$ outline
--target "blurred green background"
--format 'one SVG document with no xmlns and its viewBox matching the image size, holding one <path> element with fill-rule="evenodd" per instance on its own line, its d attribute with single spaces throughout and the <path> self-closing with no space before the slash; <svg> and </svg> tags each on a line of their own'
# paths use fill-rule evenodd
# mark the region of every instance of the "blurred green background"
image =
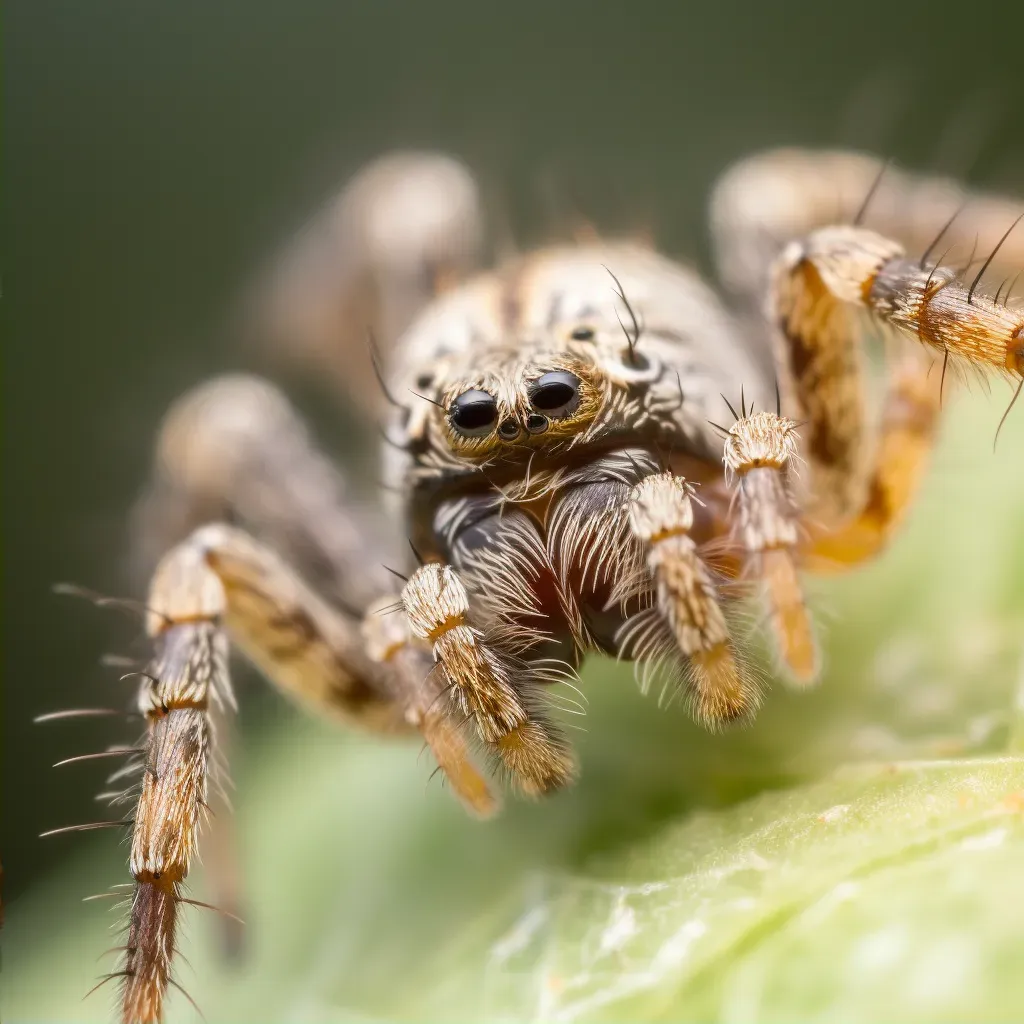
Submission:
<svg viewBox="0 0 1024 1024">
<path fill-rule="evenodd" d="M 109 593 L 130 592 L 124 517 L 147 472 L 149 445 L 164 407 L 191 383 L 225 367 L 254 365 L 251 354 L 225 341 L 225 315 L 256 267 L 357 167 L 386 148 L 420 146 L 450 150 L 472 165 L 520 239 L 543 239 L 560 192 L 608 229 L 653 225 L 665 250 L 707 266 L 704 202 L 713 178 L 732 161 L 754 149 L 789 144 L 866 147 L 908 166 L 960 174 L 980 186 L 1024 192 L 1024 92 L 1020 73 L 1021 3 L 869 2 L 852 8 L 820 3 L 239 3 L 14 0 L 4 10 L 5 639 L 2 844 L 10 922 L 4 930 L 4 1019 L 104 1016 L 105 995 L 80 1005 L 111 918 L 78 898 L 127 877 L 116 836 L 35 839 L 42 829 L 94 818 L 103 765 L 48 768 L 57 759 L 125 739 L 116 726 L 73 723 L 31 727 L 32 715 L 63 706 L 121 703 L 124 687 L 96 658 L 132 643 L 133 623 L 50 593 L 51 583 L 70 579 Z M 533 1003 L 504 974 L 481 996 L 474 958 L 518 915 L 522 886 L 552 886 L 574 934 L 580 893 L 548 870 L 595 870 L 642 880 L 649 870 L 630 843 L 657 843 L 670 820 L 691 852 L 708 839 L 689 813 L 811 778 L 846 760 L 1004 751 L 1024 626 L 1024 408 L 1017 410 L 994 457 L 990 440 L 1004 403 L 1003 385 L 958 404 L 922 507 L 892 555 L 855 579 L 819 588 L 831 668 L 821 689 L 801 699 L 777 691 L 753 730 L 716 740 L 636 695 L 627 670 L 593 667 L 581 788 L 543 807 L 517 806 L 486 827 L 464 821 L 414 748 L 386 747 L 309 722 L 260 686 L 246 685 L 235 769 L 250 924 L 247 959 L 230 969 L 215 955 L 215 919 L 190 920 L 188 952 L 197 971 L 182 978 L 213 1020 L 412 1014 L 569 1012 L 575 1004 Z M 641 970 L 598 943 L 598 952 L 637 980 L 625 993 L 655 990 L 654 1008 L 610 1000 L 611 1012 L 750 1018 L 749 976 L 735 989 L 707 966 L 682 996 L 648 962 Z M 294 385 L 343 459 L 342 421 L 320 397 Z M 1002 776 L 979 783 L 995 806 L 1020 784 Z M 843 1004 L 824 981 L 823 1012 L 868 1013 L 867 1004 Z M 749 824 L 745 811 L 717 820 L 725 846 Z M 1024 1005 L 1024 992 L 994 981 L 993 1007 Z M 972 878 L 961 896 L 970 907 L 988 906 Z M 812 1004 L 787 1002 L 793 984 L 774 1005 L 813 1016 Z M 613 916 L 625 896 L 597 887 Z M 771 804 L 756 815 L 796 813 Z"/>
</svg>

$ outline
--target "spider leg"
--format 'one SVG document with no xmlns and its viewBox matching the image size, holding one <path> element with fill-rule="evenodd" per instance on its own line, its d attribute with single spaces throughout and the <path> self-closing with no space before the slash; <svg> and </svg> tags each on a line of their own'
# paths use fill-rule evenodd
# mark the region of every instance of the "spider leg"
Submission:
<svg viewBox="0 0 1024 1024">
<path fill-rule="evenodd" d="M 465 717 L 474 722 L 480 738 L 526 795 L 537 796 L 568 784 L 574 777 L 576 767 L 566 742 L 540 711 L 535 693 L 537 683 L 530 679 L 530 666 L 511 654 L 471 622 L 469 594 L 453 567 L 430 562 L 415 571 L 403 589 L 402 600 L 412 635 L 431 644 L 434 657 L 450 684 L 455 703 Z"/>
<path fill-rule="evenodd" d="M 391 590 L 391 581 L 382 566 L 396 545 L 375 516 L 357 504 L 336 464 L 317 449 L 304 422 L 278 387 L 258 377 L 237 374 L 213 379 L 186 393 L 171 406 L 160 428 L 151 483 L 136 506 L 133 525 L 136 555 L 142 574 L 148 574 L 164 552 L 206 522 L 227 520 L 243 525 L 276 550 L 326 597 L 359 616 L 370 601 Z"/>
<path fill-rule="evenodd" d="M 720 280 L 759 315 L 764 296 L 769 288 L 771 263 L 790 241 L 806 237 L 819 228 L 836 224 L 863 223 L 902 243 L 911 253 L 925 253 L 941 235 L 941 246 L 969 250 L 977 238 L 978 253 L 991 252 L 1006 229 L 1024 209 L 1021 199 L 968 191 L 953 179 L 908 173 L 868 155 L 854 152 L 781 149 L 749 156 L 726 171 L 715 185 L 709 209 Z M 1024 264 L 1024 236 L 1021 232 L 1003 246 L 997 259 L 999 273 L 1011 275 Z M 863 206 L 865 212 L 858 222 L 854 219 Z"/>
<path fill-rule="evenodd" d="M 708 532 L 708 510 L 702 507 L 696 530 L 691 488 L 682 477 L 663 470 L 656 455 L 643 449 L 625 449 L 602 456 L 565 475 L 547 519 L 549 561 L 555 571 L 563 613 L 579 649 L 605 649 L 634 662 L 641 688 L 647 690 L 652 674 L 667 674 L 666 687 L 680 683 L 696 719 L 713 728 L 753 711 L 760 699 L 757 686 L 727 624 L 711 570 L 699 555 L 694 534 Z"/>
<path fill-rule="evenodd" d="M 994 251 L 968 286 L 953 268 L 908 260 L 901 246 L 867 229 L 851 227 L 823 228 L 788 246 L 775 265 L 770 303 L 778 329 L 778 353 L 789 408 L 806 421 L 805 455 L 814 472 L 811 482 L 818 502 L 807 513 L 810 537 L 805 557 L 813 568 L 835 569 L 854 564 L 879 552 L 913 499 L 933 444 L 947 365 L 1000 373 L 1017 385 L 1024 379 L 1024 310 L 997 303 L 978 287 Z M 880 441 L 873 455 L 865 443 L 863 385 L 860 368 L 864 313 L 893 330 Z M 928 375 L 936 359 L 941 357 L 942 371 Z"/>
<path fill-rule="evenodd" d="M 385 155 L 364 167 L 318 215 L 258 284 L 247 311 L 247 329 L 278 355 L 323 374 L 363 410 L 380 412 L 383 396 L 374 379 L 372 337 L 385 353 L 426 303 L 477 267 L 483 243 L 482 199 L 476 182 L 465 165 L 443 154 L 426 152 L 402 152 Z"/>
<path fill-rule="evenodd" d="M 210 803 L 211 782 L 216 783 L 216 746 L 211 709 L 235 707 L 228 672 L 228 643 L 238 648 L 279 690 L 318 713 L 378 731 L 401 733 L 419 727 L 430 745 L 441 748 L 442 765 L 452 766 L 459 794 L 488 808 L 486 786 L 469 763 L 454 728 L 425 706 L 431 698 L 422 680 L 375 654 L 358 622 L 331 607 L 273 552 L 239 529 L 212 523 L 199 529 L 160 560 L 149 591 L 147 625 L 155 650 L 139 689 L 139 710 L 148 723 L 138 800 L 135 810 L 130 863 L 135 885 L 124 965 L 122 1016 L 126 1022 L 159 1020 L 169 983 L 181 888 L 197 850 L 200 826 Z"/>
<path fill-rule="evenodd" d="M 935 372 L 935 361 L 916 351 L 903 351 L 900 358 L 890 360 L 878 445 L 867 479 L 865 497 L 853 516 L 832 528 L 808 521 L 801 547 L 801 564 L 809 571 L 821 574 L 843 571 L 879 554 L 904 519 L 924 477 L 937 436 L 943 388 L 942 372 Z"/>
<path fill-rule="evenodd" d="M 673 647 L 688 660 L 684 671 L 694 716 L 710 728 L 754 712 L 760 700 L 758 688 L 732 637 L 712 577 L 690 534 L 694 523 L 691 489 L 683 478 L 664 471 L 647 477 L 631 489 L 626 510 L 632 535 L 644 546 L 647 567 L 655 585 L 654 612 L 668 632 Z M 623 635 L 648 636 L 648 644 L 659 642 L 659 631 L 642 632 L 628 622 Z M 643 643 L 635 654 L 644 657 Z M 642 612 L 638 620 L 651 617 Z"/>
<path fill-rule="evenodd" d="M 800 518 L 793 483 L 793 469 L 797 454 L 797 423 L 787 418 L 768 411 L 757 411 L 737 421 L 727 432 L 723 457 L 727 478 L 734 489 L 736 525 L 746 556 L 745 573 L 761 583 L 769 610 L 771 631 L 781 663 L 793 683 L 806 686 L 816 680 L 821 666 L 811 617 L 805 603 L 797 567 Z"/>
<path fill-rule="evenodd" d="M 219 578 L 227 600 L 224 621 L 232 640 L 274 685 L 315 712 L 379 732 L 406 732 L 418 727 L 429 745 L 445 748 L 443 763 L 453 767 L 453 774 L 465 780 L 465 788 L 453 777 L 453 787 L 470 807 L 483 815 L 493 810 L 493 803 L 437 704 L 441 682 L 431 683 L 428 653 L 394 631 L 402 617 L 376 614 L 387 599 L 382 598 L 359 623 L 328 605 L 271 551 L 240 531 L 215 525 L 194 533 L 192 543 L 206 545 L 206 561 Z"/>
<path fill-rule="evenodd" d="M 447 678 L 437 672 L 429 649 L 412 635 L 407 618 L 392 598 L 383 598 L 369 608 L 360 626 L 366 651 L 372 660 L 391 669 L 402 696 L 406 722 L 419 730 L 452 788 L 468 810 L 479 817 L 489 817 L 498 810 L 499 804 L 473 763 L 461 731 L 449 711 Z"/>
<path fill-rule="evenodd" d="M 273 385 L 257 377 L 238 374 L 210 380 L 177 399 L 165 417 L 158 438 L 151 482 L 134 509 L 132 538 L 138 576 L 149 575 L 159 559 L 203 524 L 226 519 L 243 525 L 276 551 L 329 602 L 345 609 L 357 620 L 369 602 L 391 590 L 391 582 L 381 565 L 389 548 L 385 530 L 353 501 L 345 481 L 335 464 L 317 450 L 304 423 L 283 394 Z M 242 897 L 230 807 L 223 793 L 211 793 L 211 818 L 208 836 L 207 883 L 218 905 L 237 908 Z M 222 713 L 217 724 L 218 746 L 223 752 L 232 744 L 233 716 Z M 237 949 L 237 930 L 230 917 L 222 916 L 226 950 Z"/>
</svg>

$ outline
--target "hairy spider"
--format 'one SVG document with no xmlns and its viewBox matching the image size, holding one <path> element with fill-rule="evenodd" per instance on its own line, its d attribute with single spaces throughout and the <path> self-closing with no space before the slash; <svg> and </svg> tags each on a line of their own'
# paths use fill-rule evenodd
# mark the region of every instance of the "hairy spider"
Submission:
<svg viewBox="0 0 1024 1024">
<path fill-rule="evenodd" d="M 1024 213 L 1022 201 L 967 193 L 952 182 L 909 176 L 855 154 L 782 151 L 748 158 L 715 186 L 710 219 L 726 301 L 686 268 L 635 242 L 594 240 L 534 252 L 472 277 L 484 238 L 478 190 L 466 169 L 449 158 L 426 154 L 391 155 L 366 168 L 300 240 L 260 293 L 252 322 L 285 352 L 315 365 L 366 410 L 390 404 L 382 456 L 395 534 L 409 540 L 408 577 L 400 574 L 387 522 L 365 522 L 284 396 L 263 379 L 235 375 L 204 384 L 174 404 L 160 433 L 154 478 L 140 506 L 141 543 L 156 561 L 146 608 L 154 656 L 140 676 L 138 708 L 147 732 L 119 778 L 138 773 L 136 786 L 114 798 L 133 802 L 130 866 L 135 885 L 120 977 L 124 1022 L 158 1021 L 169 985 L 183 887 L 214 788 L 216 747 L 212 716 L 234 708 L 227 653 L 235 645 L 281 690 L 319 712 L 374 730 L 421 735 L 457 796 L 477 815 L 493 813 L 497 800 L 474 760 L 474 747 L 521 792 L 536 797 L 569 784 L 577 771 L 572 749 L 549 713 L 548 685 L 571 680 L 585 652 L 600 650 L 635 662 L 645 689 L 656 670 L 709 728 L 751 715 L 763 693 L 735 609 L 748 600 L 763 600 L 780 674 L 801 687 L 816 681 L 822 666 L 800 576 L 848 569 L 878 554 L 908 510 L 933 447 L 947 369 L 994 371 L 1024 388 L 1024 314 L 1004 280 L 992 296 L 982 286 L 987 272 L 1024 267 L 1024 243 L 1008 231 Z M 873 408 L 864 338 L 883 327 L 884 388 Z M 966 241 L 984 257 L 956 270 L 934 252 Z"/>
</svg>

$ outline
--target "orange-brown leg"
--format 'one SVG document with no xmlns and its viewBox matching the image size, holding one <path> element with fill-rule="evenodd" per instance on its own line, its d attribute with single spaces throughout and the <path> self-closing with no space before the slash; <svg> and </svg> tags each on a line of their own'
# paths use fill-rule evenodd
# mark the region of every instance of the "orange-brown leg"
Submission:
<svg viewBox="0 0 1024 1024">
<path fill-rule="evenodd" d="M 941 372 L 932 360 L 922 360 L 918 353 L 910 352 L 891 366 L 877 452 L 868 477 L 864 502 L 854 516 L 835 528 L 823 529 L 810 524 L 801 554 L 802 567 L 819 574 L 841 572 L 879 554 L 902 522 L 927 470 L 937 434 L 943 385 Z"/>
<path fill-rule="evenodd" d="M 824 228 L 787 248 L 775 265 L 770 304 L 778 332 L 777 354 L 789 409 L 804 419 L 804 454 L 812 469 L 806 517 L 809 537 L 803 545 L 806 565 L 822 572 L 853 565 L 880 551 L 912 501 L 933 445 L 946 370 L 974 367 L 1003 374 L 1019 389 L 1024 381 L 1024 310 L 997 302 L 979 288 L 979 278 L 966 285 L 950 267 L 925 267 L 906 258 L 901 246 L 869 230 L 853 227 Z M 893 329 L 882 428 L 876 452 L 867 451 L 860 347 L 865 313 Z"/>
</svg>

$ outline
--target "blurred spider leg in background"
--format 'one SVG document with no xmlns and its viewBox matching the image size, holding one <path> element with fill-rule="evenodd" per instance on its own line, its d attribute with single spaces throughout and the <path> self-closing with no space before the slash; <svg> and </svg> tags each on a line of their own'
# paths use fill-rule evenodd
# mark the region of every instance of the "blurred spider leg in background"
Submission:
<svg viewBox="0 0 1024 1024">
<path fill-rule="evenodd" d="M 252 295 L 245 311 L 244 330 L 282 359 L 326 374 L 349 401 L 371 414 L 380 410 L 380 390 L 374 386 L 374 354 L 366 343 L 367 332 L 379 343 L 385 361 L 395 340 L 429 301 L 461 281 L 480 264 L 484 242 L 483 200 L 474 177 L 462 163 L 444 154 L 425 152 L 398 152 L 379 158 L 355 175 L 332 202 L 317 214 L 280 261 L 275 262 Z"/>
<path fill-rule="evenodd" d="M 1018 198 L 969 191 L 954 179 L 910 173 L 880 162 L 877 158 L 854 152 L 781 149 L 753 155 L 729 168 L 716 182 L 710 204 L 712 239 L 720 281 L 759 316 L 771 285 L 773 261 L 788 243 L 829 225 L 859 223 L 901 243 L 910 254 L 924 254 L 942 233 L 942 246 L 967 252 L 976 242 L 978 253 L 991 253 L 1009 226 L 1024 210 L 1024 202 Z M 1024 265 L 1024 231 L 1004 242 L 991 268 L 994 276 L 1012 275 Z"/>
<path fill-rule="evenodd" d="M 322 595 L 358 617 L 367 603 L 391 588 L 381 565 L 386 547 L 378 518 L 361 514 L 337 465 L 317 450 L 303 421 L 278 387 L 257 377 L 238 374 L 225 376 L 200 385 L 178 399 L 165 416 L 159 433 L 150 483 L 136 507 L 134 517 L 134 553 L 138 575 L 150 574 L 157 559 L 204 523 L 226 519 L 242 524 L 283 555 Z M 219 791 L 211 797 L 212 812 L 208 840 L 207 881 L 215 902 L 242 916 L 243 894 L 230 806 L 225 794 Z M 233 718 L 218 713 L 218 746 L 223 753 L 231 744 Z M 223 916 L 225 949 L 234 951 L 240 938 L 234 918 Z"/>
<path fill-rule="evenodd" d="M 259 377 L 239 374 L 217 378 L 191 390 L 177 400 L 165 416 L 157 440 L 151 481 L 135 510 L 135 543 L 140 574 L 148 574 L 166 551 L 204 523 L 225 520 L 241 524 L 272 546 L 326 597 L 358 616 L 371 601 L 391 590 L 391 581 L 382 566 L 397 543 L 383 530 L 380 518 L 362 510 L 350 494 L 350 488 L 334 460 L 318 450 L 303 420 L 280 389 Z"/>
</svg>

